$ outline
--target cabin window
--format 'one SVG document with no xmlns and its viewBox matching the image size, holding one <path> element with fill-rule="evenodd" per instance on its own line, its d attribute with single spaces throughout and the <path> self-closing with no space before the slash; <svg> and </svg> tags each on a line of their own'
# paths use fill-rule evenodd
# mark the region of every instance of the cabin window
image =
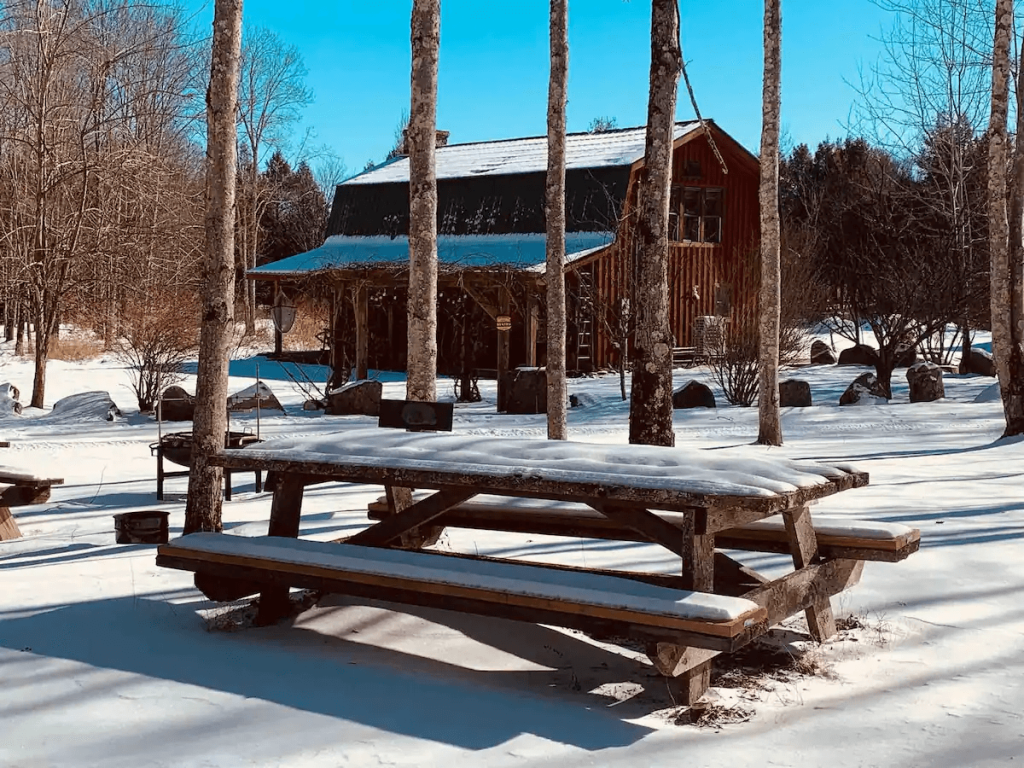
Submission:
<svg viewBox="0 0 1024 768">
<path fill-rule="evenodd" d="M 724 189 L 696 187 L 674 186 L 672 190 L 670 220 L 670 238 L 675 241 L 706 243 L 720 243 L 722 238 L 722 228 Z"/>
<path fill-rule="evenodd" d="M 684 166 L 684 177 L 688 179 L 699 179 L 701 176 L 701 166 L 699 160 L 690 159 L 685 161 Z"/>
</svg>

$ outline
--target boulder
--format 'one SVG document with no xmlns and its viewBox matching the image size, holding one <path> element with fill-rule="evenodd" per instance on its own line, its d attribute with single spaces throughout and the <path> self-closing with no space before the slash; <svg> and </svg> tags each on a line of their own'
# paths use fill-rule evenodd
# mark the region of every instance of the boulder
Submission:
<svg viewBox="0 0 1024 768">
<path fill-rule="evenodd" d="M 716 403 L 712 390 L 707 386 L 695 380 L 691 380 L 686 384 L 673 392 L 672 401 L 674 409 L 684 409 L 700 407 L 711 408 L 716 408 Z"/>
<path fill-rule="evenodd" d="M 0 416 L 10 414 L 20 415 L 22 412 L 22 405 L 18 402 L 19 394 L 19 390 L 13 384 L 5 383 L 0 386 Z"/>
<path fill-rule="evenodd" d="M 996 370 L 992 355 L 988 352 L 982 349 L 972 347 L 964 373 L 995 377 L 996 375 Z"/>
<path fill-rule="evenodd" d="M 98 420 L 113 421 L 122 416 L 121 411 L 112 400 L 108 392 L 104 391 L 93 391 L 68 396 L 55 402 L 51 412 L 47 417 L 52 421 L 64 423 L 77 423 Z"/>
<path fill-rule="evenodd" d="M 569 403 L 571 408 L 579 408 L 596 406 L 600 404 L 600 398 L 596 395 L 591 393 L 583 392 L 569 395 Z"/>
<path fill-rule="evenodd" d="M 159 406 L 160 417 L 162 421 L 191 421 L 194 415 L 195 407 L 195 398 L 180 386 L 169 386 L 161 395 Z"/>
<path fill-rule="evenodd" d="M 812 405 L 812 398 L 810 386 L 808 382 L 800 380 L 787 380 L 779 383 L 780 407 L 807 407 Z"/>
<path fill-rule="evenodd" d="M 810 362 L 814 365 L 831 365 L 836 363 L 837 359 L 832 348 L 822 340 L 813 340 L 810 352 Z"/>
<path fill-rule="evenodd" d="M 876 349 L 866 344 L 859 344 L 845 349 L 840 352 L 838 360 L 838 365 L 862 365 L 874 367 L 878 361 L 878 354 Z"/>
<path fill-rule="evenodd" d="M 521 367 L 509 372 L 505 380 L 505 412 L 509 414 L 534 414 L 547 413 L 547 377 L 545 368 Z"/>
<path fill-rule="evenodd" d="M 285 411 L 279 401 L 268 386 L 264 382 L 260 381 L 228 397 L 227 402 L 228 411 L 234 413 L 247 412 L 255 410 L 258 404 L 261 411 L 272 410 Z"/>
<path fill-rule="evenodd" d="M 866 372 L 855 379 L 840 398 L 839 405 L 867 404 L 883 404 L 889 401 L 874 373 Z"/>
<path fill-rule="evenodd" d="M 907 371 L 907 377 L 911 402 L 929 402 L 944 398 L 943 372 L 939 365 L 925 361 L 914 363 Z"/>
<path fill-rule="evenodd" d="M 352 415 L 357 414 L 373 416 L 379 416 L 382 393 L 382 383 L 377 380 L 359 380 L 347 384 L 335 390 L 329 391 L 325 411 L 326 415 Z"/>
</svg>

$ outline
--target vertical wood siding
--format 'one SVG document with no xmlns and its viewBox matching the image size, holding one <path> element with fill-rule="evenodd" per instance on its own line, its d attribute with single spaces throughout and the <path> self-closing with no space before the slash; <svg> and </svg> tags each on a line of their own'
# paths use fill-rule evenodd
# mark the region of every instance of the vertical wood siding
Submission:
<svg viewBox="0 0 1024 768">
<path fill-rule="evenodd" d="M 742 311 L 750 311 L 756 302 L 756 276 L 751 273 L 749 256 L 757 246 L 759 221 L 757 171 L 750 159 L 732 140 L 711 128 L 730 172 L 724 174 L 704 135 L 697 136 L 676 150 L 673 163 L 673 184 L 725 189 L 721 244 L 670 244 L 669 267 L 671 329 L 678 346 L 692 346 L 694 321 L 698 316 L 715 314 L 716 287 L 726 284 L 732 285 L 731 317 Z M 628 223 L 636 203 L 634 177 L 615 244 L 593 260 L 574 268 L 593 268 L 597 296 L 595 314 L 594 365 L 599 368 L 614 368 L 619 357 L 605 321 L 614 316 L 620 301 L 627 295 L 631 282 L 628 278 L 629 261 L 626 257 L 631 239 Z M 686 162 L 695 160 L 700 164 L 700 178 L 685 178 Z"/>
</svg>

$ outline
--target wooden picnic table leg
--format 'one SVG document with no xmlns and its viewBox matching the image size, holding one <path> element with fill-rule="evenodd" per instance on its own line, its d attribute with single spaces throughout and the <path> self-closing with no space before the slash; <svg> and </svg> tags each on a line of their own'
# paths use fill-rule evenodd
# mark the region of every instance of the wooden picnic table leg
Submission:
<svg viewBox="0 0 1024 768">
<path fill-rule="evenodd" d="M 273 495 L 268 536 L 298 538 L 305 478 L 297 475 L 283 474 L 279 479 Z M 274 623 L 289 613 L 289 586 L 265 586 L 260 595 L 256 624 L 263 625 Z"/>
<path fill-rule="evenodd" d="M 0 541 L 6 541 L 21 538 L 22 534 L 8 506 L 0 506 Z"/>
<path fill-rule="evenodd" d="M 806 505 L 783 511 L 783 516 L 795 568 L 799 570 L 818 561 L 819 557 L 816 536 L 813 527 L 810 510 Z M 833 636 L 837 632 L 834 617 L 829 597 L 825 596 L 806 608 L 805 614 L 812 637 L 819 643 Z"/>
<path fill-rule="evenodd" d="M 436 544 L 444 530 L 444 526 L 420 526 L 400 536 L 400 547 L 406 549 L 421 549 Z M 397 515 L 413 505 L 413 488 L 394 486 L 385 486 L 385 492 L 388 504 L 389 515 Z"/>
<path fill-rule="evenodd" d="M 718 654 L 704 649 L 678 646 L 659 642 L 656 655 L 651 658 L 656 667 L 669 677 L 670 690 L 678 705 L 693 705 L 702 697 L 710 686 L 712 658 Z M 684 588 L 707 593 L 714 593 L 714 534 L 697 534 L 695 514 L 686 516 L 681 529 L 682 543 L 682 572 Z"/>
</svg>

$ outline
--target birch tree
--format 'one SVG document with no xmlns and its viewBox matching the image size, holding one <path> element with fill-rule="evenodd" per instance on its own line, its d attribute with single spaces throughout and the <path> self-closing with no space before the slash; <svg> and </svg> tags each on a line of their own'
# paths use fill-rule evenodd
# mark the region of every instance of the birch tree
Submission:
<svg viewBox="0 0 1024 768">
<path fill-rule="evenodd" d="M 407 398 L 411 400 L 436 401 L 437 327 L 437 192 L 435 171 L 436 111 L 440 29 L 440 0 L 414 0 L 411 23 L 411 97 L 408 136 L 410 186 L 408 330 Z"/>
<path fill-rule="evenodd" d="M 568 59 L 568 37 L 567 28 L 568 0 L 550 0 L 550 67 L 547 122 L 548 132 L 548 150 L 546 196 L 547 261 L 546 266 L 547 310 L 546 326 L 547 340 L 547 359 L 546 363 L 548 439 L 567 440 L 566 332 L 565 243 L 565 148 Z"/>
<path fill-rule="evenodd" d="M 202 314 L 192 452 L 184 533 L 222 530 L 221 511 L 223 469 L 209 465 L 209 457 L 223 447 L 227 425 L 226 400 L 227 396 L 229 351 L 233 326 L 235 190 L 237 164 L 236 125 L 235 121 L 240 63 L 242 0 L 215 0 L 210 80 L 207 96 L 207 201 L 206 220 L 207 252 L 203 263 Z"/>
<path fill-rule="evenodd" d="M 781 425 L 778 382 L 779 374 L 779 344 L 781 301 L 780 270 L 779 163 L 781 4 L 781 0 L 764 0 L 764 58 L 759 200 L 760 210 L 760 248 L 761 258 L 759 300 L 759 388 L 758 401 L 759 425 L 758 444 L 781 445 L 783 441 Z"/>
<path fill-rule="evenodd" d="M 1022 239 L 1022 218 L 1024 210 L 1024 141 L 1020 140 L 1024 119 L 1021 113 L 1023 73 L 1019 74 L 1017 100 L 1018 114 L 1017 123 L 1018 139 L 1013 158 L 1013 170 L 1007 197 L 1007 121 L 1009 94 L 1010 42 L 1013 26 L 1013 0 L 997 0 L 995 7 L 991 101 L 989 131 L 990 291 L 993 351 L 1006 423 L 1003 437 L 1024 433 L 1024 286 L 1024 243 Z"/>
<path fill-rule="evenodd" d="M 677 0 L 652 0 L 650 87 L 644 165 L 639 182 L 636 261 L 636 329 L 629 425 L 629 443 L 671 446 L 675 443 L 672 425 L 672 340 L 669 320 L 668 261 L 668 226 L 675 112 L 678 83 L 682 68 L 682 59 L 679 35 L 679 12 Z"/>
</svg>

